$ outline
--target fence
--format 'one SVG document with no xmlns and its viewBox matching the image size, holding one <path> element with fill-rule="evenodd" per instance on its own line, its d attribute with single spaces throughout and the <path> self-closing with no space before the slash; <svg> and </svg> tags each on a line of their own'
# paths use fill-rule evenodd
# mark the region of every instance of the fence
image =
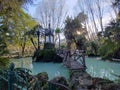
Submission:
<svg viewBox="0 0 120 90">
<path fill-rule="evenodd" d="M 7 70 L 2 71 L 2 73 L 0 75 L 0 90 L 43 90 L 41 86 L 42 86 L 40 82 L 36 77 L 29 74 L 30 70 L 29 70 L 25 68 L 18 68 L 14 69 L 14 67 L 15 67 L 13 63 L 11 63 L 9 69 Z M 70 90 L 68 87 L 62 84 L 58 83 L 56 83 L 48 81 L 47 83 L 48 85 L 48 90 Z"/>
</svg>

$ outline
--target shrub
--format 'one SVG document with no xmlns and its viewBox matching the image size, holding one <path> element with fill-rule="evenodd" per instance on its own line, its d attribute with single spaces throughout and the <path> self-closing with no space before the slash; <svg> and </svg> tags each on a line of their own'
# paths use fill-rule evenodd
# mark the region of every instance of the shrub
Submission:
<svg viewBox="0 0 120 90">
<path fill-rule="evenodd" d="M 97 56 L 98 54 L 98 50 L 99 46 L 97 42 L 95 41 L 89 41 L 91 42 L 87 42 L 85 45 L 87 50 L 86 52 L 88 56 Z"/>
<path fill-rule="evenodd" d="M 9 59 L 8 58 L 4 58 L 0 57 L 0 71 L 4 69 L 8 66 L 9 62 Z"/>
<path fill-rule="evenodd" d="M 99 54 L 105 59 L 109 59 L 113 58 L 114 54 L 118 48 L 119 47 L 117 43 L 113 41 L 109 40 L 105 40 L 105 41 L 101 46 L 99 49 Z"/>
<path fill-rule="evenodd" d="M 36 58 L 37 61 L 43 61 L 44 62 L 53 60 L 56 55 L 56 53 L 55 49 L 45 49 L 41 50 L 37 50 L 34 54 L 33 59 Z"/>
<path fill-rule="evenodd" d="M 43 50 L 44 53 L 43 58 L 46 59 L 50 59 L 48 60 L 53 59 L 54 59 L 55 54 L 56 56 L 56 51 L 53 49 L 47 49 Z"/>
</svg>

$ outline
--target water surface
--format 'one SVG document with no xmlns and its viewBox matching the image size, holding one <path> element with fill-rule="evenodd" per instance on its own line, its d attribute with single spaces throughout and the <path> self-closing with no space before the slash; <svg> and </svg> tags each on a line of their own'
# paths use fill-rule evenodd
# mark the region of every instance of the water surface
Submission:
<svg viewBox="0 0 120 90">
<path fill-rule="evenodd" d="M 22 58 L 20 59 L 13 59 L 12 62 L 14 62 L 16 67 L 22 67 L 27 68 L 31 70 L 33 75 L 35 75 L 41 72 L 47 72 L 49 76 L 49 79 L 51 79 L 55 77 L 56 76 L 63 76 L 67 78 L 68 80 L 69 76 L 69 71 L 65 66 L 64 67 L 62 63 L 50 63 L 52 62 L 48 63 L 34 62 L 32 62 L 32 58 Z"/>
<path fill-rule="evenodd" d="M 36 62 L 32 62 L 32 58 L 28 57 L 30 58 L 13 59 L 10 61 L 14 62 L 16 67 L 24 67 L 30 69 L 34 75 L 40 72 L 47 72 L 49 76 L 49 79 L 51 79 L 56 76 L 63 76 L 67 78 L 69 78 L 69 70 L 60 63 L 44 63 Z M 120 75 L 120 63 L 111 62 L 107 61 L 98 60 L 97 58 L 86 58 L 87 71 L 91 76 L 96 77 L 107 78 L 111 80 L 115 80 L 116 78 L 112 73 L 119 75 Z"/>
<path fill-rule="evenodd" d="M 113 73 L 119 75 L 120 75 L 120 63 L 116 62 L 112 62 L 108 61 L 98 60 L 98 58 L 86 58 L 87 72 L 92 76 L 96 77 L 107 78 L 111 80 L 114 80 L 118 78 L 114 76 Z"/>
</svg>

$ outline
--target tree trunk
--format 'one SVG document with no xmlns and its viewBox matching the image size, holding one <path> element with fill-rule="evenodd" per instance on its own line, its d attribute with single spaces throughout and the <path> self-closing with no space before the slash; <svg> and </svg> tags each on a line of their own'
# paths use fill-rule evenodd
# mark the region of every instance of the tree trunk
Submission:
<svg viewBox="0 0 120 90">
<path fill-rule="evenodd" d="M 61 44 L 60 39 L 60 34 L 58 32 L 59 44 L 59 50 L 60 48 L 60 42 Z"/>
<path fill-rule="evenodd" d="M 36 51 L 37 49 L 33 40 L 33 38 L 30 38 L 31 41 L 35 49 Z"/>
</svg>

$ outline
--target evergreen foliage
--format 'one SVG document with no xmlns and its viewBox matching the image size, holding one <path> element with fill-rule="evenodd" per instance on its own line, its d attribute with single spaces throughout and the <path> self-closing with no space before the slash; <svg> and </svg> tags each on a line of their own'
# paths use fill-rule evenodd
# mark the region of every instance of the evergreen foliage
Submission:
<svg viewBox="0 0 120 90">
<path fill-rule="evenodd" d="M 62 58 L 59 56 L 57 54 L 55 49 L 42 49 L 44 50 L 39 50 L 35 51 L 33 58 L 33 61 L 34 59 L 37 63 L 38 61 L 41 62 L 62 62 L 63 58 Z"/>
<path fill-rule="evenodd" d="M 74 19 L 67 17 L 66 21 L 65 22 L 65 29 L 64 34 L 67 41 L 67 48 L 70 49 L 71 49 L 71 44 L 74 43 L 76 44 L 77 49 L 83 49 L 84 48 L 84 44 L 86 40 L 85 39 L 86 29 L 84 29 L 82 28 L 82 24 L 80 23 L 82 23 L 79 18 L 79 17 L 74 18 Z M 76 33 L 78 32 L 81 34 Z"/>
</svg>

